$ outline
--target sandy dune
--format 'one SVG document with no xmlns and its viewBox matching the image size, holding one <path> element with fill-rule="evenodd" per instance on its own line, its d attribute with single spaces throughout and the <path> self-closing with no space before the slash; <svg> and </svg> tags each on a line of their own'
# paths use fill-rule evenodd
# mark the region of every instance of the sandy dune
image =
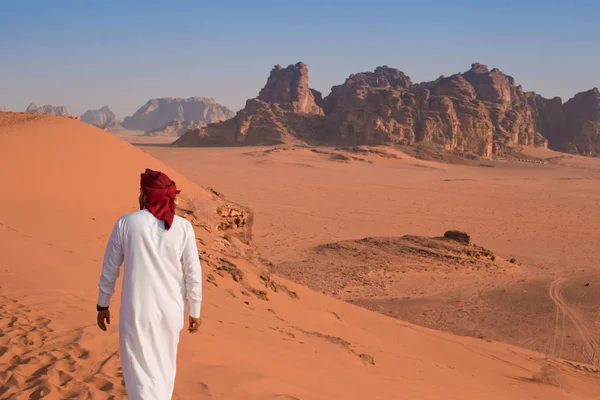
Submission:
<svg viewBox="0 0 600 400">
<path fill-rule="evenodd" d="M 411 325 L 325 296 L 274 277 L 297 294 L 297 299 L 279 285 L 259 277 L 265 270 L 253 248 L 215 228 L 216 208 L 224 202 L 148 155 L 104 131 L 67 118 L 55 117 L 21 121 L 13 115 L 0 114 L 0 164 L 5 193 L 0 198 L 0 242 L 2 259 L 0 289 L 0 399 L 67 398 L 119 399 L 125 395 L 120 376 L 117 339 L 117 317 L 106 334 L 94 326 L 96 287 L 105 241 L 117 216 L 135 209 L 140 171 L 147 167 L 167 171 L 184 191 L 205 261 L 204 326 L 198 336 L 183 335 L 180 350 L 179 369 L 174 399 L 398 399 L 465 399 L 594 398 L 600 390 L 598 375 L 558 360 L 548 360 L 541 354 L 500 343 L 460 337 Z M 288 257 L 285 251 L 275 252 L 275 246 L 288 246 L 298 254 L 309 246 L 350 236 L 368 236 L 378 229 L 365 225 L 360 235 L 355 221 L 343 222 L 343 217 L 357 200 L 351 199 L 334 206 L 348 194 L 331 193 L 320 179 L 347 170 L 361 186 L 351 188 L 364 202 L 368 175 L 352 165 L 336 164 L 307 153 L 297 160 L 274 163 L 226 151 L 211 154 L 190 151 L 171 156 L 195 159 L 202 155 L 204 165 L 189 166 L 190 178 L 217 188 L 236 201 L 243 200 L 230 190 L 238 185 L 238 193 L 248 189 L 256 168 L 268 168 L 270 186 L 282 185 L 288 202 L 255 186 L 256 203 L 272 198 L 256 215 L 257 240 L 266 254 L 271 247 L 273 257 Z M 276 225 L 297 201 L 334 196 L 316 218 L 307 210 L 305 225 L 329 219 L 336 222 L 289 236 L 291 223 Z M 409 182 L 391 184 L 434 189 L 433 182 L 418 179 L 440 173 L 439 168 L 407 160 L 404 167 L 418 175 Z M 304 189 L 296 188 L 293 175 L 284 180 L 286 168 L 311 170 L 315 185 Z M 398 211 L 398 203 L 390 195 L 390 211 L 373 204 L 358 219 L 364 222 Z M 594 204 L 584 200 L 589 193 L 576 180 L 565 183 L 576 187 L 581 215 Z M 412 230 L 427 233 L 437 215 L 432 202 L 413 206 L 433 208 L 421 227 L 415 223 Z M 570 262 L 583 266 L 594 257 L 594 245 L 587 246 L 588 254 L 575 254 Z M 507 191 L 511 184 L 501 181 L 487 196 Z M 382 172 L 392 176 L 397 169 L 382 162 Z M 246 164 L 232 164 L 229 173 L 223 163 L 248 158 Z M 526 254 L 528 242 L 516 245 L 515 254 Z M 304 165 L 332 165 L 328 173 Z M 265 217 L 265 208 L 280 216 L 276 221 Z M 458 170 L 446 175 L 468 176 L 469 170 Z M 561 205 L 567 195 L 559 192 L 555 201 Z M 388 229 L 397 233 L 400 224 L 394 221 Z M 483 207 L 484 200 L 474 199 L 473 207 Z M 115 297 L 112 309 L 116 317 L 119 301 Z M 449 193 L 460 193 L 461 189 L 450 185 Z M 491 205 L 492 221 L 500 222 Z M 583 234 L 593 228 L 582 223 Z M 541 246 L 534 249 L 533 256 L 544 251 Z M 480 229 L 476 240 L 486 241 Z M 533 179 L 531 191 L 540 188 Z M 386 180 L 382 178 L 374 184 L 383 185 Z M 388 193 L 399 192 L 395 186 Z"/>
</svg>

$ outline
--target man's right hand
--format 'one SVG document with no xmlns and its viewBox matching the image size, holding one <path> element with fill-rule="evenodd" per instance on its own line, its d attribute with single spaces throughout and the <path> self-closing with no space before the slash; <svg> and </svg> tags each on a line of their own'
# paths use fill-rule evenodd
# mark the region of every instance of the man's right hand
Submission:
<svg viewBox="0 0 600 400">
<path fill-rule="evenodd" d="M 188 331 L 189 333 L 193 333 L 197 332 L 202 323 L 201 318 L 195 318 L 191 316 L 189 316 L 189 324 Z"/>
<path fill-rule="evenodd" d="M 98 311 L 97 319 L 97 323 L 100 329 L 104 331 L 108 330 L 107 329 L 106 324 L 110 324 L 110 314 L 109 310 L 104 310 L 106 311 Z"/>
</svg>

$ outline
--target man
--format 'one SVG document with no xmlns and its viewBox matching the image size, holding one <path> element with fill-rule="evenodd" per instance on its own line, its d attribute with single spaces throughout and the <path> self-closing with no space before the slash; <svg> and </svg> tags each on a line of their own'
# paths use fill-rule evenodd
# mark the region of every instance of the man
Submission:
<svg viewBox="0 0 600 400">
<path fill-rule="evenodd" d="M 122 262 L 124 267 L 119 326 L 120 350 L 123 373 L 129 399 L 136 400 L 171 400 L 174 385 L 177 349 L 180 333 L 184 326 L 186 302 L 189 307 L 189 333 L 195 333 L 201 325 L 200 315 L 202 295 L 201 269 L 194 231 L 189 221 L 175 215 L 177 189 L 175 183 L 165 174 L 147 169 L 141 176 L 140 210 L 121 217 L 117 222 L 107 244 L 99 286 L 97 324 L 105 332 L 110 322 L 109 305 Z"/>
</svg>

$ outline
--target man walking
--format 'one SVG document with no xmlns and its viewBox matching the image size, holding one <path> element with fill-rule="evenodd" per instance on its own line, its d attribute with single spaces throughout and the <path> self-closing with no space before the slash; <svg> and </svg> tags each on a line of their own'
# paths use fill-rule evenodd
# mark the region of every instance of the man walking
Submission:
<svg viewBox="0 0 600 400">
<path fill-rule="evenodd" d="M 186 300 L 189 307 L 189 332 L 195 333 L 201 324 L 200 315 L 202 295 L 202 282 L 201 269 L 194 231 L 189 221 L 175 215 L 177 189 L 175 183 L 165 174 L 147 169 L 141 176 L 140 210 L 119 218 L 107 244 L 99 286 L 97 324 L 105 332 L 110 321 L 109 304 L 121 266 L 124 262 L 124 269 L 119 326 L 120 351 L 124 378 L 129 398 L 133 400 L 167 400 L 172 398 L 176 368 L 176 356 L 180 333 L 184 326 L 186 306 Z"/>
</svg>

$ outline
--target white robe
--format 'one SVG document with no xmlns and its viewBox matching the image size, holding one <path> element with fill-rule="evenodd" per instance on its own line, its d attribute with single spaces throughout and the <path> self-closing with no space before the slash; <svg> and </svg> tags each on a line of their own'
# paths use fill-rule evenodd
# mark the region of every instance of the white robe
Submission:
<svg viewBox="0 0 600 400">
<path fill-rule="evenodd" d="M 117 221 L 107 245 L 99 286 L 99 306 L 108 306 L 119 274 L 120 265 L 124 262 L 124 272 L 119 323 L 120 350 L 123 373 L 129 399 L 136 400 L 169 400 L 172 396 L 176 371 L 176 356 L 180 333 L 185 323 L 186 299 L 192 317 L 199 317 L 202 297 L 202 282 L 201 269 L 194 231 L 189 221 L 176 215 L 172 226 L 168 231 L 164 229 L 164 222 L 156 218 L 146 209 L 123 216 Z"/>
</svg>

